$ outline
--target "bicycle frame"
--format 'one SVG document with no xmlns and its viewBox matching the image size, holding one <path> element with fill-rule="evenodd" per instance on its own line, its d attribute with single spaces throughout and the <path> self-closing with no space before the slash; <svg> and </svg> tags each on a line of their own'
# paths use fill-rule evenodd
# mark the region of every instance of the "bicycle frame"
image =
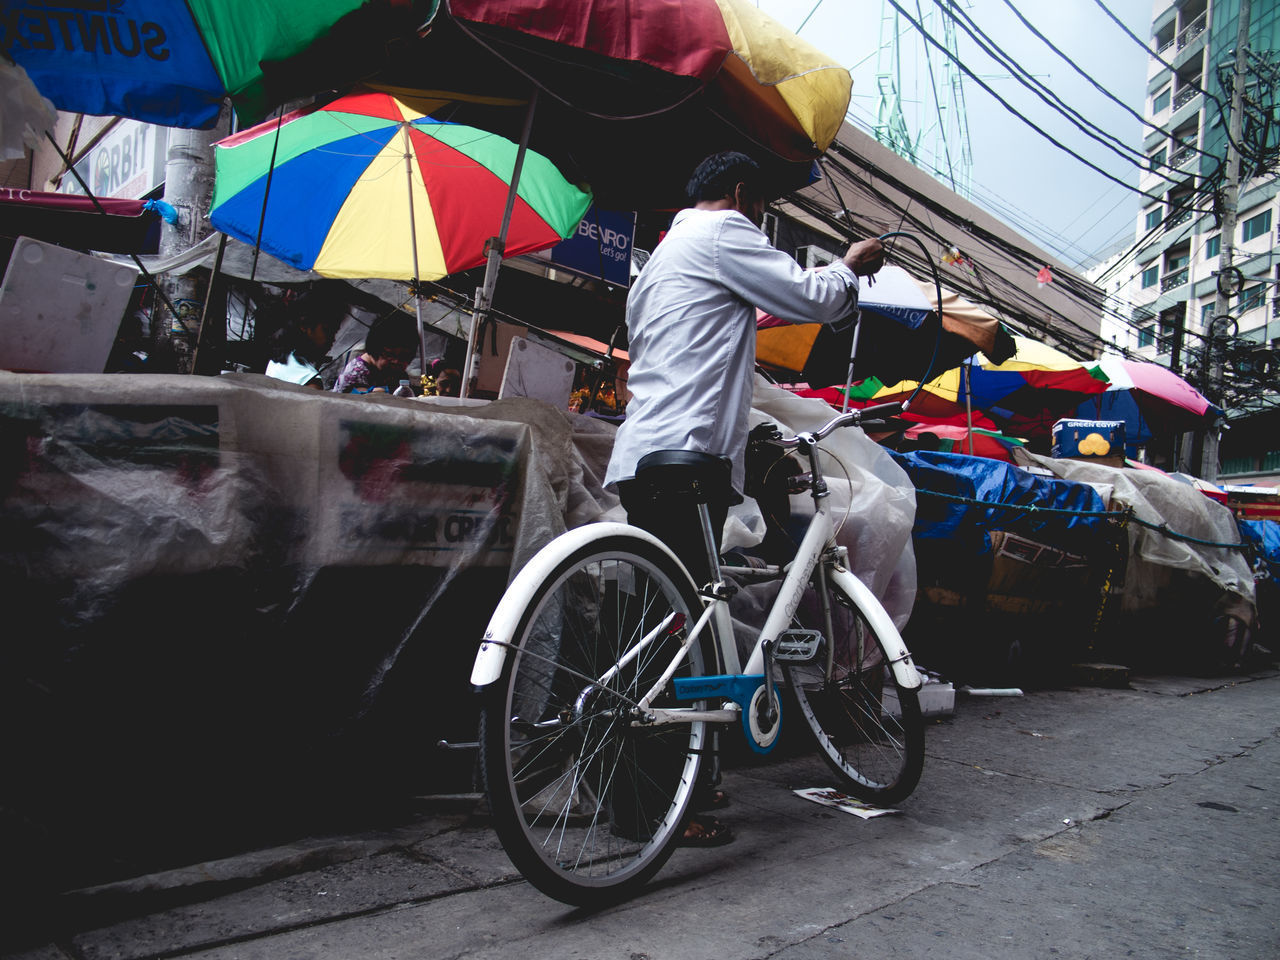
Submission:
<svg viewBox="0 0 1280 960">
<path fill-rule="evenodd" d="M 783 583 L 743 670 L 739 661 L 726 595 L 717 595 L 716 585 L 701 594 L 706 604 L 696 623 L 687 631 L 680 648 L 659 679 L 634 707 L 640 723 L 735 722 L 764 685 L 767 652 L 789 625 L 817 568 L 817 586 L 830 632 L 828 579 L 856 600 L 875 631 L 885 640 L 891 668 L 900 687 L 916 689 L 922 681 L 895 626 L 868 588 L 843 565 L 848 553 L 833 542 L 834 526 L 826 507 L 826 489 L 817 466 L 817 441 L 839 426 L 857 422 L 857 414 L 844 414 L 817 431 L 782 442 L 785 447 L 803 447 L 813 469 L 809 480 L 816 509 L 792 563 L 785 568 L 721 568 L 713 561 L 713 570 L 769 580 L 782 575 Z M 472 669 L 471 684 L 481 689 L 500 677 L 519 621 L 539 586 L 566 557 L 598 538 L 623 535 L 648 542 L 663 551 L 683 571 L 685 567 L 667 546 L 645 530 L 625 524 L 595 523 L 569 531 L 541 550 L 512 581 L 490 620 Z M 688 651 L 714 618 L 716 625 L 713 632 L 726 673 L 716 677 L 691 678 L 679 682 L 683 699 L 723 698 L 735 700 L 738 709 L 652 708 L 651 704 L 672 677 Z M 602 683 L 671 626 L 669 618 L 640 640 L 601 679 Z"/>
</svg>

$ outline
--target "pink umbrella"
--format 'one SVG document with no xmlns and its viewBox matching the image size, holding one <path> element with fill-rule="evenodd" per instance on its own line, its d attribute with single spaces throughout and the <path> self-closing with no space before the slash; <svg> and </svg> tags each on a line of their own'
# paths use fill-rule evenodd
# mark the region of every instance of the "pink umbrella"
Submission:
<svg viewBox="0 0 1280 960">
<path fill-rule="evenodd" d="M 1110 382 L 1106 391 L 1089 398 L 1077 408 L 1075 416 L 1082 419 L 1121 420 L 1126 423 L 1126 443 L 1130 445 L 1147 442 L 1156 434 L 1170 434 L 1203 426 L 1211 417 L 1222 416 L 1222 412 L 1190 384 L 1167 368 L 1151 363 L 1104 355 L 1096 363 Z"/>
</svg>

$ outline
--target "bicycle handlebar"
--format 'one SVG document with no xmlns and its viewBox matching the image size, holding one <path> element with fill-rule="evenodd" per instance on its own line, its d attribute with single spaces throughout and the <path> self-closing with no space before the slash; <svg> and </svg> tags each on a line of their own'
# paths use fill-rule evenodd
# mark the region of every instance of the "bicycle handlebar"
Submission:
<svg viewBox="0 0 1280 960">
<path fill-rule="evenodd" d="M 801 445 L 806 438 L 815 443 L 827 437 L 836 430 L 846 426 L 859 425 L 867 421 L 898 414 L 904 409 L 902 402 L 891 402 L 853 410 L 839 415 L 814 431 L 804 431 L 794 437 L 781 437 L 774 441 L 785 448 L 792 449 Z"/>
</svg>

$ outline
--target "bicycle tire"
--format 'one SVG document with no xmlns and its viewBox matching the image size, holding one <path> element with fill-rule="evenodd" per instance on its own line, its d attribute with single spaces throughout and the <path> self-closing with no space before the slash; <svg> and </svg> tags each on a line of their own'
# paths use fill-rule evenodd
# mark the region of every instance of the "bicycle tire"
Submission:
<svg viewBox="0 0 1280 960">
<path fill-rule="evenodd" d="M 552 898 L 578 906 L 596 906 L 626 898 L 646 883 L 667 861 L 682 836 L 708 735 L 704 721 L 645 727 L 633 724 L 617 709 L 638 700 L 662 674 L 684 631 L 666 632 L 605 684 L 588 682 L 602 677 L 634 640 L 657 627 L 671 611 L 681 613 L 690 629 L 703 606 L 689 577 L 657 547 L 637 537 L 616 535 L 589 542 L 558 563 L 534 592 L 518 624 L 501 678 L 488 688 L 480 718 L 480 765 L 496 832 L 512 862 L 530 883 Z M 705 674 L 702 648 L 695 642 L 675 676 L 699 676 Z M 675 706 L 670 682 L 653 706 Z"/>
<path fill-rule="evenodd" d="M 815 588 L 808 588 L 793 621 L 798 628 L 818 629 L 824 636 L 814 661 L 784 663 L 784 672 L 792 694 L 823 759 L 840 778 L 841 789 L 866 802 L 888 805 L 905 800 L 917 786 L 924 766 L 924 725 L 917 690 L 900 686 L 888 664 L 884 643 L 858 602 L 836 583 L 830 583 L 833 646 L 822 618 Z"/>
</svg>

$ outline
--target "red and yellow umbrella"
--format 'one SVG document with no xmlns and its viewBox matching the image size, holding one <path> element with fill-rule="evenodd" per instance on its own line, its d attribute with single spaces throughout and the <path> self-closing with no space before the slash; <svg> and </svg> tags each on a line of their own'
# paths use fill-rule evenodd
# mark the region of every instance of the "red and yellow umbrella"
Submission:
<svg viewBox="0 0 1280 960">
<path fill-rule="evenodd" d="M 819 155 L 834 140 L 848 107 L 853 82 L 848 70 L 745 0 L 596 0 L 589 4 L 551 0 L 446 0 L 447 14 L 475 36 L 501 39 L 506 55 L 546 82 L 554 82 L 552 60 L 560 58 L 559 70 L 565 70 L 565 49 L 622 63 L 641 64 L 712 90 L 717 103 L 736 123 L 763 137 L 769 148 L 798 157 Z M 554 90 L 572 98 L 592 99 L 593 90 Z M 630 108 L 615 102 L 613 109 L 620 114 Z M 562 49 L 548 53 L 546 43 Z M 600 78 L 607 84 L 618 75 Z M 678 96 L 679 85 L 668 88 Z M 651 93 L 660 96 L 657 83 Z"/>
</svg>

